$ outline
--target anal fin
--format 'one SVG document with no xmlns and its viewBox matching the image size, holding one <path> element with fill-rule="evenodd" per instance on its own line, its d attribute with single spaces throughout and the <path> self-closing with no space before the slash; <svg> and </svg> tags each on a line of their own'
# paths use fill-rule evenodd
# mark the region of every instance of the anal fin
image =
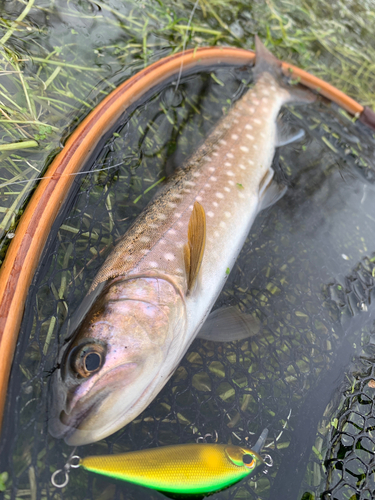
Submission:
<svg viewBox="0 0 375 500">
<path fill-rule="evenodd" d="M 188 241 L 184 246 L 184 257 L 188 291 L 191 291 L 197 278 L 202 262 L 204 252 L 206 237 L 206 218 L 204 209 L 200 203 L 195 202 L 188 226 Z"/>
<path fill-rule="evenodd" d="M 305 131 L 302 129 L 297 130 L 293 129 L 290 125 L 283 121 L 279 119 L 277 122 L 277 134 L 276 147 L 284 146 L 293 142 L 299 141 L 301 139 L 305 136 Z"/>
</svg>

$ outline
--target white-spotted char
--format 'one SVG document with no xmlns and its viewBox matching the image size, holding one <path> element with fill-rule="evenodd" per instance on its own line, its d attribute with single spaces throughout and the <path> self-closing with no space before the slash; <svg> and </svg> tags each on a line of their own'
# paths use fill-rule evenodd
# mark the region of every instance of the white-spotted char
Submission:
<svg viewBox="0 0 375 500">
<path fill-rule="evenodd" d="M 258 211 L 278 200 L 285 190 L 273 181 L 272 162 L 278 139 L 276 122 L 281 106 L 289 101 L 312 102 L 315 97 L 308 91 L 284 83 L 279 62 L 257 41 L 257 62 L 254 70 L 255 84 L 232 108 L 184 167 L 170 179 L 158 198 L 148 206 L 108 257 L 95 279 L 73 323 L 71 330 L 72 339 L 61 351 L 52 386 L 52 407 L 49 430 L 55 437 L 64 437 L 67 443 L 77 445 L 96 441 L 111 434 L 135 418 L 152 400 L 170 377 L 207 317 L 227 278 L 227 270 L 232 269 Z"/>
</svg>

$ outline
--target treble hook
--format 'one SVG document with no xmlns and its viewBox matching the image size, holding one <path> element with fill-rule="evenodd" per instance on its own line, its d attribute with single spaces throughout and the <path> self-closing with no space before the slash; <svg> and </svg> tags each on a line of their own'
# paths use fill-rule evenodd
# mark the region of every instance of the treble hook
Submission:
<svg viewBox="0 0 375 500">
<path fill-rule="evenodd" d="M 207 438 L 209 438 L 213 439 L 214 443 L 217 443 L 218 441 L 218 434 L 216 430 L 214 430 L 214 434 L 209 434 L 211 433 L 206 434 L 203 436 L 201 436 L 196 439 L 196 443 L 203 442 L 203 443 L 207 443 Z"/>
</svg>

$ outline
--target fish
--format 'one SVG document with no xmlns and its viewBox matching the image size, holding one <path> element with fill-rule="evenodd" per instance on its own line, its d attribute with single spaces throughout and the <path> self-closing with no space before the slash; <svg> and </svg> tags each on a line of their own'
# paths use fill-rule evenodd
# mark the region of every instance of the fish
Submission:
<svg viewBox="0 0 375 500">
<path fill-rule="evenodd" d="M 91 456 L 80 459 L 79 465 L 86 470 L 119 480 L 123 480 L 163 492 L 192 495 L 207 494 L 216 492 L 232 485 L 254 473 L 257 468 L 265 463 L 259 453 L 267 435 L 268 431 L 265 429 L 253 449 L 246 448 L 229 444 L 200 444 L 194 443 L 165 446 L 113 455 Z"/>
<path fill-rule="evenodd" d="M 192 342 L 199 335 L 208 340 L 236 340 L 259 330 L 259 323 L 250 315 L 245 315 L 231 308 L 217 312 L 205 322 L 232 269 L 257 214 L 279 200 L 287 188 L 275 181 L 272 163 L 276 147 L 301 137 L 301 132 L 290 134 L 277 123 L 280 109 L 286 103 L 313 103 L 316 95 L 299 85 L 290 85 L 282 73 L 281 62 L 268 51 L 257 37 L 253 87 L 236 102 L 190 159 L 169 179 L 157 198 L 148 205 L 108 256 L 92 283 L 91 287 L 73 316 L 50 383 L 49 431 L 52 436 L 64 439 L 69 446 L 87 444 L 107 437 L 133 420 L 150 404 L 172 375 Z M 246 323 L 245 334 L 238 327 Z"/>
</svg>

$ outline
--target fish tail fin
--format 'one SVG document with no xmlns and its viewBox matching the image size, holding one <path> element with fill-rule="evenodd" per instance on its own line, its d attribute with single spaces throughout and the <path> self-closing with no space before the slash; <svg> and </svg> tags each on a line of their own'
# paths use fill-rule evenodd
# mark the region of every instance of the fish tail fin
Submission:
<svg viewBox="0 0 375 500">
<path fill-rule="evenodd" d="M 270 52 L 266 48 L 257 35 L 255 35 L 256 61 L 253 73 L 255 82 L 257 82 L 263 74 L 267 73 L 271 75 L 279 87 L 287 91 L 285 98 L 285 102 L 302 103 L 310 103 L 316 100 L 316 95 L 302 85 L 298 84 L 291 84 L 282 69 L 282 62 L 278 59 Z"/>
</svg>

